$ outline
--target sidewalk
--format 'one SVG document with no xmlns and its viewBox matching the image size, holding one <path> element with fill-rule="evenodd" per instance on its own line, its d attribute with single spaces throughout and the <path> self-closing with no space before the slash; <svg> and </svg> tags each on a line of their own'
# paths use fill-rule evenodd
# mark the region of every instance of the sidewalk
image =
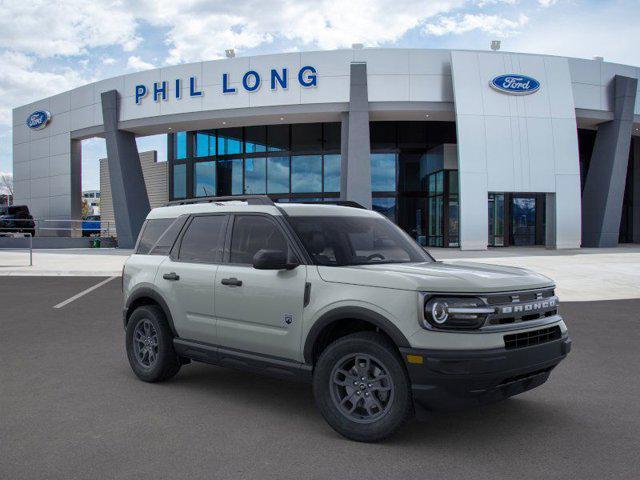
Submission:
<svg viewBox="0 0 640 480">
<path fill-rule="evenodd" d="M 462 251 L 454 249 L 430 249 L 431 254 L 438 260 L 455 262 L 466 261 L 523 267 L 537 271 L 555 280 L 558 294 L 563 301 L 586 301 L 640 298 L 640 246 L 634 245 L 610 249 L 548 250 L 541 248 L 515 248 L 493 249 L 486 251 Z M 0 250 L 0 276 L 12 275 L 63 276 L 120 276 L 124 262 L 132 251 L 115 249 L 71 249 L 67 250 L 33 250 L 33 267 L 29 266 L 29 251 Z"/>
</svg>

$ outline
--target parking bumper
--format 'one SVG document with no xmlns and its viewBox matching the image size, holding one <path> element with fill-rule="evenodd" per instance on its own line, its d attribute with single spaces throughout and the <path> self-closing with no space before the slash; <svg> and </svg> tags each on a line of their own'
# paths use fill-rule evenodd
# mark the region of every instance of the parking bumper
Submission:
<svg viewBox="0 0 640 480">
<path fill-rule="evenodd" d="M 571 348 L 571 341 L 566 334 L 557 340 L 533 346 L 508 350 L 503 348 L 487 350 L 428 350 L 405 348 L 400 349 L 412 383 L 413 398 L 416 405 L 427 410 L 453 410 L 469 406 L 495 402 L 532 389 L 544 383 L 548 378 L 551 372 L 567 355 Z"/>
</svg>

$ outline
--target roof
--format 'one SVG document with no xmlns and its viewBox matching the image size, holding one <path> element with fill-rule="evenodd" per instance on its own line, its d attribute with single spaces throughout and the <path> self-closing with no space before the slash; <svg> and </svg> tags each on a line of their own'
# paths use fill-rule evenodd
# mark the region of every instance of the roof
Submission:
<svg viewBox="0 0 640 480">
<path fill-rule="evenodd" d="M 279 203 L 272 205 L 261 205 L 249 204 L 244 201 L 225 201 L 219 202 L 196 203 L 155 208 L 148 214 L 147 219 L 162 218 L 174 218 L 184 214 L 211 213 L 245 213 L 249 212 L 264 213 L 278 216 L 284 213 L 291 216 L 378 216 L 376 212 L 359 208 L 326 204 Z"/>
</svg>

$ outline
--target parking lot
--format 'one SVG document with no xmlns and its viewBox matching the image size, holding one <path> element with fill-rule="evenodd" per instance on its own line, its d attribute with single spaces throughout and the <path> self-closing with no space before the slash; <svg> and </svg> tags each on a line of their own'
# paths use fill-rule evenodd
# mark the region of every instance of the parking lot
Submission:
<svg viewBox="0 0 640 480">
<path fill-rule="evenodd" d="M 311 387 L 205 365 L 188 365 L 169 383 L 148 385 L 135 379 L 124 354 L 120 284 L 118 277 L 59 308 L 52 308 L 106 279 L 94 277 L 0 277 L 0 477 L 9 479 L 168 478 L 288 479 L 477 478 L 559 478 L 638 479 L 640 430 L 640 347 L 640 300 L 564 303 L 562 309 L 573 339 L 573 352 L 544 386 L 502 403 L 457 413 L 436 415 L 427 422 L 409 424 L 394 438 L 379 444 L 361 444 L 342 439 L 324 422 L 314 405 Z"/>
</svg>

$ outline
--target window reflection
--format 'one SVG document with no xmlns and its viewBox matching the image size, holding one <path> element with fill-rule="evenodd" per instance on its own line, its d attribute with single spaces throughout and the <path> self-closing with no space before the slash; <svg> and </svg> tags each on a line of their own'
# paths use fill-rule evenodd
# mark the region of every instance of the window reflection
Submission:
<svg viewBox="0 0 640 480">
<path fill-rule="evenodd" d="M 187 132 L 177 132 L 175 135 L 175 159 L 185 159 L 187 156 Z"/>
<path fill-rule="evenodd" d="M 217 163 L 217 187 L 218 195 L 222 196 L 235 195 L 243 194 L 243 163 L 242 159 L 234 159 L 232 160 L 219 160 Z"/>
<path fill-rule="evenodd" d="M 292 192 L 297 193 L 301 193 L 322 192 L 322 157 L 319 155 L 303 155 L 301 156 L 291 156 L 291 176 Z"/>
<path fill-rule="evenodd" d="M 266 193 L 266 158 L 245 158 L 245 194 L 262 194 Z"/>
<path fill-rule="evenodd" d="M 290 167 L 289 156 L 285 157 L 271 157 L 267 159 L 267 193 L 271 194 L 276 193 L 289 193 L 289 181 Z"/>
<path fill-rule="evenodd" d="M 340 192 L 340 187 L 341 159 L 341 155 L 337 154 L 335 155 L 324 155 L 324 192 Z"/>
<path fill-rule="evenodd" d="M 371 155 L 371 173 L 372 191 L 396 191 L 396 161 L 397 155 L 394 153 L 375 153 Z"/>
<path fill-rule="evenodd" d="M 194 164 L 194 196 L 198 197 L 203 196 L 214 196 L 216 193 L 216 166 L 214 161 L 209 161 L 205 162 L 199 162 Z"/>
<path fill-rule="evenodd" d="M 202 132 L 197 132 L 196 137 L 195 155 L 198 157 L 214 156 L 216 152 L 216 148 L 215 131 L 204 131 Z"/>
<path fill-rule="evenodd" d="M 227 129 L 222 129 L 218 130 L 218 155 L 230 155 L 242 153 L 242 128 L 229 128 Z"/>
<path fill-rule="evenodd" d="M 173 197 L 177 199 L 181 199 L 186 197 L 186 164 L 178 164 L 173 166 Z"/>
<path fill-rule="evenodd" d="M 250 127 L 245 127 L 245 153 L 254 153 L 265 152 L 267 148 L 266 141 L 267 131 L 266 126 L 254 126 Z"/>
</svg>

